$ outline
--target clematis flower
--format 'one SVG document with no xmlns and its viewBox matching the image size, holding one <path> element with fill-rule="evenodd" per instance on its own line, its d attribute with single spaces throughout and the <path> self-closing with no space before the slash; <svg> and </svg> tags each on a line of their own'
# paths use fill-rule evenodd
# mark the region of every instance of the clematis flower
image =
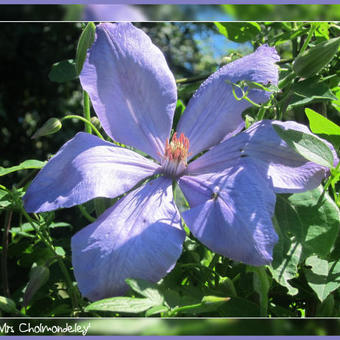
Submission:
<svg viewBox="0 0 340 340">
<path fill-rule="evenodd" d="M 241 113 L 250 105 L 247 100 L 236 101 L 230 83 L 245 80 L 265 84 L 278 82 L 278 70 L 275 64 L 279 59 L 276 49 L 263 45 L 253 53 L 224 66 L 205 81 L 190 100 L 171 139 L 171 129 L 177 98 L 176 83 L 163 55 L 144 32 L 127 23 L 98 25 L 95 42 L 90 49 L 80 77 L 82 87 L 89 93 L 93 106 L 106 133 L 115 141 L 133 147 L 129 150 L 85 133 L 79 133 L 62 147 L 33 180 L 24 198 L 25 209 L 30 212 L 40 212 L 75 206 L 97 197 L 114 198 L 126 193 L 119 201 L 105 211 L 97 220 L 74 235 L 72 239 L 72 259 L 75 276 L 82 294 L 92 300 L 123 294 L 127 288 L 125 278 L 137 278 L 157 282 L 173 268 L 181 253 L 185 234 L 181 224 L 181 216 L 194 236 L 213 251 L 237 261 L 253 265 L 263 265 L 271 262 L 273 248 L 278 239 L 272 224 L 275 202 L 275 193 L 305 191 L 318 187 L 325 175 L 326 169 L 305 159 L 287 146 L 274 131 L 271 121 L 259 121 L 243 132 L 244 124 Z M 176 180 L 191 207 L 180 215 L 173 198 L 172 184 Z M 269 93 L 260 89 L 251 88 L 248 95 L 256 104 L 268 101 Z M 295 122 L 275 122 L 286 128 L 293 128 L 309 132 L 307 128 Z"/>
</svg>

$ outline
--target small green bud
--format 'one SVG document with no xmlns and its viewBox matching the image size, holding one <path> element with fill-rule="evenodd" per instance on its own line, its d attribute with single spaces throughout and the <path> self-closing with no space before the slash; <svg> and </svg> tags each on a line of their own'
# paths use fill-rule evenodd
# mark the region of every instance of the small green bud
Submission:
<svg viewBox="0 0 340 340">
<path fill-rule="evenodd" d="M 57 118 L 51 118 L 47 120 L 42 127 L 37 130 L 31 138 L 34 139 L 44 136 L 50 135 L 55 133 L 61 129 L 62 128 L 62 124 L 60 120 Z"/>
<path fill-rule="evenodd" d="M 101 127 L 101 124 L 98 118 L 96 117 L 91 117 L 91 118 L 90 120 L 93 125 L 98 129 L 102 128 Z"/>
<path fill-rule="evenodd" d="M 204 304 L 211 304 L 213 303 L 222 304 L 230 300 L 230 297 L 226 297 L 212 296 L 204 296 L 201 301 Z"/>
<path fill-rule="evenodd" d="M 340 36 L 323 42 L 316 45 L 317 46 L 312 47 L 297 57 L 293 65 L 293 69 L 295 73 L 299 76 L 304 78 L 308 78 L 318 73 L 324 67 L 329 63 L 336 54 L 340 45 Z"/>
</svg>

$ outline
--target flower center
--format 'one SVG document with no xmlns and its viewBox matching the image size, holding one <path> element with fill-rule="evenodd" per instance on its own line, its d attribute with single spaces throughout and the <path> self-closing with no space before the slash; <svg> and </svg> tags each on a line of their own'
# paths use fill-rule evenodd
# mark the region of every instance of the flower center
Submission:
<svg viewBox="0 0 340 340">
<path fill-rule="evenodd" d="M 164 155 L 161 162 L 163 172 L 167 175 L 171 177 L 177 177 L 183 174 L 187 166 L 187 158 L 189 154 L 188 152 L 189 148 L 189 138 L 185 137 L 183 133 L 181 133 L 179 138 L 177 138 L 177 133 L 175 132 L 170 143 L 168 139 L 166 140 L 165 149 Z"/>
</svg>

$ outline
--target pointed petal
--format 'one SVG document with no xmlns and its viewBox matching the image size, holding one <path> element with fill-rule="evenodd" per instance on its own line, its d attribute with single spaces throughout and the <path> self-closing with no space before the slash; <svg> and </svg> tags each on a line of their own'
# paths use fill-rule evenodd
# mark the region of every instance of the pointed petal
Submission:
<svg viewBox="0 0 340 340">
<path fill-rule="evenodd" d="M 280 193 L 289 193 L 302 192 L 314 189 L 319 185 L 328 173 L 328 169 L 305 159 L 289 147 L 277 134 L 272 126 L 273 123 L 278 124 L 284 127 L 296 129 L 307 133 L 311 133 L 306 126 L 295 122 L 284 122 L 263 120 L 254 124 L 247 130 L 234 137 L 229 139 L 213 148 L 198 159 L 189 164 L 188 169 L 188 173 L 192 174 L 207 173 L 214 171 L 221 171 L 230 165 L 242 158 L 248 163 L 256 166 L 257 170 L 265 176 L 271 178 L 275 192 Z M 324 141 L 328 144 L 333 153 L 336 165 L 338 161 L 334 148 L 328 142 Z"/>
<path fill-rule="evenodd" d="M 96 31 L 97 35 L 94 43 L 89 51 L 88 56 L 80 76 L 81 85 L 89 94 L 94 108 L 104 129 L 110 137 L 121 143 L 132 146 L 148 154 L 156 159 L 160 159 L 158 153 L 163 154 L 165 141 L 169 136 L 177 98 L 177 92 L 174 78 L 161 51 L 153 44 L 148 36 L 141 30 L 128 23 L 120 23 L 114 24 L 106 23 L 98 25 Z"/>
<path fill-rule="evenodd" d="M 285 122 L 275 121 L 263 121 L 257 123 L 245 132 L 250 136 L 250 143 L 246 147 L 244 152 L 250 157 L 259 170 L 268 175 L 272 180 L 276 193 L 296 193 L 311 190 L 319 186 L 324 178 L 328 175 L 329 169 L 320 165 L 310 162 L 290 148 L 277 134 L 272 126 L 273 123 L 280 125 L 285 128 L 295 129 L 307 133 L 312 134 L 306 126 L 292 121 Z M 331 144 L 323 140 L 330 148 L 333 154 L 336 165 L 339 161 L 335 151 Z"/>
<path fill-rule="evenodd" d="M 193 158 L 198 153 L 209 148 L 218 143 L 227 135 L 238 129 L 243 121 L 241 114 L 247 108 L 251 106 L 249 102 L 245 100 L 240 101 L 236 100 L 232 92 L 232 86 L 227 81 L 235 83 L 244 80 L 252 81 L 266 85 L 270 83 L 276 85 L 278 81 L 278 69 L 275 64 L 279 59 L 275 48 L 271 48 L 264 44 L 253 53 L 237 60 L 223 67 L 208 78 L 199 88 L 190 101 L 178 124 L 177 129 L 178 133 L 184 133 L 190 140 L 190 149 Z M 265 102 L 269 99 L 270 93 L 259 89 L 250 89 L 248 95 L 254 102 L 259 103 Z M 239 92 L 237 96 L 241 96 Z"/>
<path fill-rule="evenodd" d="M 29 212 L 43 212 L 72 206 L 83 203 L 96 197 L 104 197 L 113 198 L 120 195 L 129 190 L 141 180 L 153 174 L 158 169 L 158 165 L 133 151 L 113 145 L 87 133 L 78 133 L 75 137 L 66 143 L 38 174 L 32 182 L 24 197 L 24 207 Z"/>
<path fill-rule="evenodd" d="M 257 171 L 255 167 L 250 167 L 241 160 L 238 164 L 218 174 L 206 174 L 198 176 L 185 176 L 180 179 L 179 184 L 188 201 L 191 208 L 182 214 L 185 222 L 195 237 L 213 251 L 237 261 L 252 265 L 263 265 L 271 262 L 273 248 L 278 239 L 272 224 L 271 218 L 274 212 L 275 202 L 275 195 L 269 184 Z"/>
<path fill-rule="evenodd" d="M 91 300 L 95 300 L 123 294 L 128 288 L 125 282 L 126 278 L 142 279 L 153 282 L 157 282 L 169 272 L 174 266 L 181 253 L 185 234 L 180 225 L 180 217 L 173 200 L 171 180 L 161 177 L 133 191 L 119 201 L 100 216 L 97 221 L 88 226 L 73 236 L 72 241 L 72 261 L 75 275 L 81 293 Z"/>
</svg>

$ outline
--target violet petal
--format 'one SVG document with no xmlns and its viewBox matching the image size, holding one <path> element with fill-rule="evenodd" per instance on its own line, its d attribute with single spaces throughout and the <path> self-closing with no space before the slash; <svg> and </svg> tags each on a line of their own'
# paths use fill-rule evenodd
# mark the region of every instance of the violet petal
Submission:
<svg viewBox="0 0 340 340">
<path fill-rule="evenodd" d="M 174 78 L 161 51 L 153 44 L 148 36 L 141 30 L 128 23 L 120 23 L 114 24 L 107 23 L 96 26 L 96 39 L 89 52 L 80 75 L 80 80 L 83 88 L 89 93 L 91 101 L 105 131 L 110 137 L 119 142 L 136 148 L 159 160 L 164 151 L 165 142 L 169 135 L 177 99 L 177 90 Z"/>
<path fill-rule="evenodd" d="M 174 266 L 181 253 L 185 234 L 181 227 L 180 216 L 173 200 L 171 180 L 160 177 L 131 192 L 106 211 L 94 222 L 74 235 L 72 239 L 72 262 L 79 289 L 83 295 L 91 300 L 96 300 L 108 297 L 124 294 L 128 288 L 125 282 L 126 278 L 142 279 L 152 282 L 157 282 L 169 272 Z"/>
<path fill-rule="evenodd" d="M 209 77 L 200 87 L 196 92 L 190 101 L 178 124 L 177 129 L 178 133 L 183 132 L 185 136 L 189 138 L 190 146 L 191 158 L 200 152 L 205 150 L 215 145 L 225 138 L 225 136 L 233 132 L 239 128 L 243 121 L 241 114 L 247 108 L 252 105 L 244 99 L 240 101 L 236 100 L 232 92 L 232 86 L 225 81 L 229 81 L 236 83 L 243 80 L 251 81 L 267 85 L 270 83 L 276 85 L 278 81 L 278 67 L 274 64 L 280 59 L 275 49 L 264 44 L 253 53 L 237 60 L 223 67 Z M 255 89 L 250 89 L 248 95 L 248 97 L 258 104 L 269 100 L 270 93 L 263 90 Z M 240 97 L 240 91 L 236 91 Z"/>
<path fill-rule="evenodd" d="M 104 197 L 113 198 L 129 190 L 141 180 L 154 174 L 159 166 L 153 162 L 133 151 L 113 145 L 87 133 L 78 133 L 74 138 L 67 142 L 36 176 L 29 187 L 24 197 L 24 207 L 29 212 L 43 212 L 72 206 L 83 203 L 96 197 Z"/>
</svg>

